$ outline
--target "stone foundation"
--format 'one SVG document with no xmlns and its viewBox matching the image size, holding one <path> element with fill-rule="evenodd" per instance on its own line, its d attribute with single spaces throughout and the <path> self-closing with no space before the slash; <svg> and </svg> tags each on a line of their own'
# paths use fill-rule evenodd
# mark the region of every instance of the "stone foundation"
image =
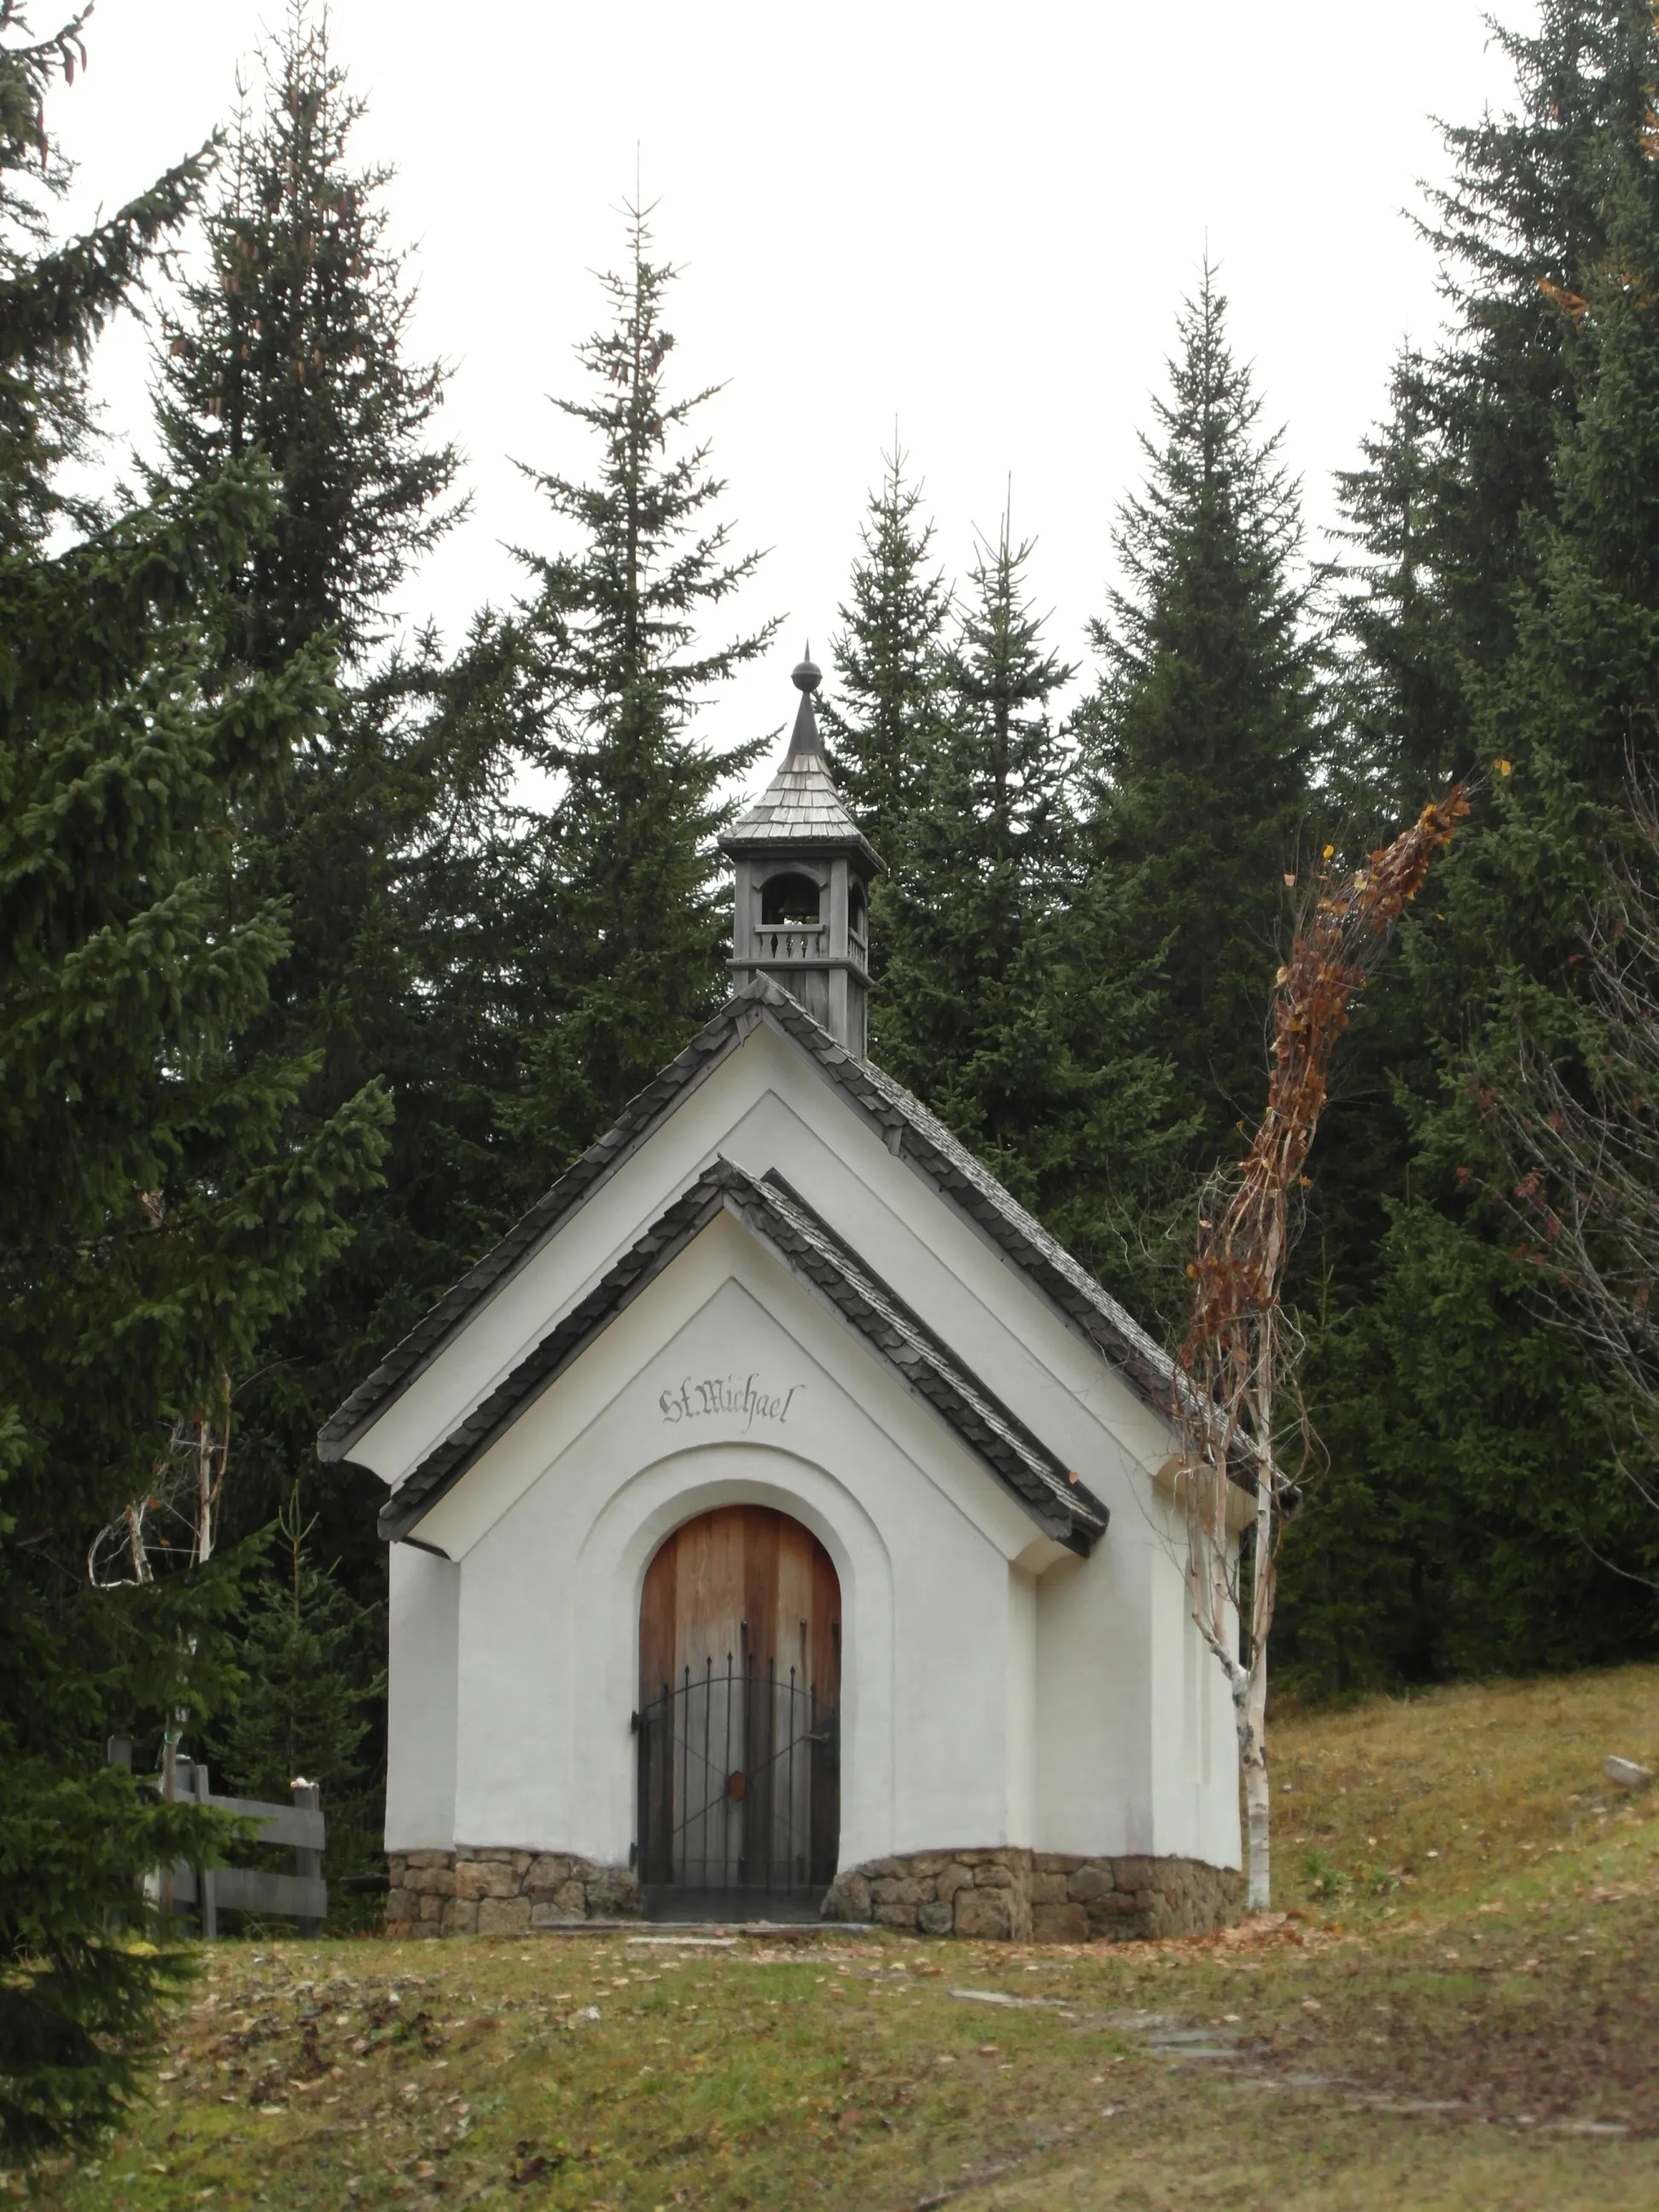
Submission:
<svg viewBox="0 0 1659 2212">
<path fill-rule="evenodd" d="M 1243 1896 L 1243 1875 L 1188 1859 L 1125 1856 L 1114 1859 L 1042 1853 L 1012 1847 L 992 1850 L 928 1852 L 874 1861 L 838 1875 L 821 1908 L 824 1919 L 877 1923 L 924 1935 L 1052 1942 L 1143 1939 L 1212 1932 L 1236 1917 Z"/>
<path fill-rule="evenodd" d="M 1044 1942 L 1130 1940 L 1212 1932 L 1235 1918 L 1243 1893 L 1242 1875 L 1187 1859 L 1125 1856 L 1114 1859 L 1040 1853 L 1008 1848 L 922 1853 L 873 1861 L 838 1875 L 821 1908 L 824 1920 L 875 1923 L 921 1935 Z M 392 1936 L 509 1936 L 586 1921 L 639 1917 L 642 1904 L 635 1872 L 568 1855 L 500 1849 L 412 1851 L 390 1856 L 385 1930 Z"/>
<path fill-rule="evenodd" d="M 384 1927 L 388 1936 L 433 1937 L 467 1934 L 517 1936 L 538 1929 L 589 1920 L 638 1917 L 641 1910 L 637 1877 L 628 1869 L 602 1866 L 572 1855 L 501 1849 L 416 1851 L 391 1856 Z"/>
</svg>

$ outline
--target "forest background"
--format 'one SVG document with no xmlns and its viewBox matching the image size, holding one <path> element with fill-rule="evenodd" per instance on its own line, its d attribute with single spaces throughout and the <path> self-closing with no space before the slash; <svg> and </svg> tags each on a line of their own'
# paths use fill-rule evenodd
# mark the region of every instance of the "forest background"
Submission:
<svg viewBox="0 0 1659 2212">
<path fill-rule="evenodd" d="M 755 577 L 672 346 L 675 273 L 632 208 L 562 410 L 586 441 L 584 473 L 528 468 L 546 527 L 519 552 L 520 591 L 452 641 L 399 623 L 399 588 L 466 516 L 463 460 L 441 428 L 447 370 L 411 343 L 412 267 L 392 241 L 393 179 L 356 151 L 361 108 L 317 11 L 297 7 L 272 36 L 226 133 L 87 237 L 58 237 L 48 110 L 82 65 L 82 26 L 34 40 L 14 0 L 0 4 L 0 1862 L 15 1873 L 0 1940 L 38 1965 L 0 1996 L 8 2134 L 81 2125 L 121 2088 L 118 2032 L 171 1971 L 97 1942 L 133 1870 L 185 1845 L 190 1815 L 144 1803 L 101 1764 L 107 1735 L 183 1743 L 252 1795 L 322 1781 L 336 1879 L 373 1870 L 380 1847 L 384 1569 L 372 1479 L 316 1466 L 314 1431 L 352 1386 L 683 1045 L 723 997 L 729 892 L 714 841 L 768 740 L 709 743 L 710 707 L 744 671 L 795 658 L 775 623 L 732 629 Z M 1540 1052 L 1590 1101 L 1607 1053 L 1584 957 L 1595 918 L 1649 863 L 1631 793 L 1651 763 L 1659 647 L 1659 30 L 1646 0 L 1544 0 L 1535 32 L 1499 34 L 1513 82 L 1505 111 L 1450 130 L 1422 242 L 1441 272 L 1444 328 L 1396 362 L 1389 410 L 1340 484 L 1344 558 L 1310 562 L 1299 497 L 1206 264 L 1183 307 L 1079 665 L 1034 601 L 1026 539 L 994 513 L 963 575 L 943 573 L 921 482 L 896 443 L 878 461 L 828 652 L 825 713 L 841 787 L 888 866 L 872 914 L 873 1048 L 1149 1326 L 1177 1341 L 1200 1194 L 1261 1110 L 1266 1013 L 1295 895 L 1327 857 L 1358 860 L 1456 777 L 1476 778 L 1476 809 L 1365 999 L 1313 1158 L 1291 1292 L 1318 1454 L 1285 1541 L 1275 1668 L 1306 1693 L 1601 1662 L 1650 1650 L 1658 1551 L 1644 1404 L 1577 1333 L 1517 1207 L 1510 1099 Z M 90 348 L 118 307 L 147 302 L 156 433 L 139 483 L 96 495 Z"/>
</svg>

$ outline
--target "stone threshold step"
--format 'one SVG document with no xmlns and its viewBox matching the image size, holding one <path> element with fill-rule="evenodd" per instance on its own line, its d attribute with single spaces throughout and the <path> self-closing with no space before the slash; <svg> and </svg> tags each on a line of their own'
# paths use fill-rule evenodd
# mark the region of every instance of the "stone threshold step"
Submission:
<svg viewBox="0 0 1659 2212">
<path fill-rule="evenodd" d="M 511 1940 L 532 1936 L 611 1938 L 622 1935 L 633 1943 L 658 1946 L 728 1944 L 743 1938 L 763 1938 L 769 1942 L 820 1942 L 845 1936 L 872 1936 L 884 1932 L 872 1923 L 689 1922 L 682 1923 L 645 1923 L 635 1920 L 612 1919 L 560 1922 L 532 1927 Z"/>
</svg>

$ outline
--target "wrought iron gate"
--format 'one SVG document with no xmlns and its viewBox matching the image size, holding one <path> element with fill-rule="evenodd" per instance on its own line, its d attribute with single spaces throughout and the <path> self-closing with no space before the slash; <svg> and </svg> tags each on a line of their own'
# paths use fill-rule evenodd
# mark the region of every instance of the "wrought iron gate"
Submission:
<svg viewBox="0 0 1659 2212">
<path fill-rule="evenodd" d="M 839 1840 L 839 1708 L 793 1665 L 781 1671 L 774 1658 L 760 1663 L 744 1638 L 741 1654 L 706 1658 L 701 1674 L 685 1666 L 678 1682 L 664 1682 L 633 1721 L 639 1738 L 639 1875 L 643 1887 L 691 1892 L 744 1892 L 806 1899 L 834 1879 Z"/>
</svg>

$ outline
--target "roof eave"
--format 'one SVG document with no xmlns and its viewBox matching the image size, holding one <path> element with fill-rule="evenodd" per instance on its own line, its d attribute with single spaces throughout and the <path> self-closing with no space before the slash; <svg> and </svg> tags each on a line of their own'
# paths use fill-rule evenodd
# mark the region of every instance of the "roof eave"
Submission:
<svg viewBox="0 0 1659 2212">
<path fill-rule="evenodd" d="M 722 1158 L 702 1175 L 454 1431 L 408 1475 L 381 1507 L 377 1529 L 385 1541 L 404 1540 L 502 1433 L 567 1370 L 587 1346 L 722 1209 L 731 1212 L 794 1273 L 822 1293 L 825 1270 L 838 1265 L 852 1297 L 830 1300 L 844 1322 L 946 1422 L 1045 1535 L 1085 1557 L 1109 1523 L 1109 1509 L 1079 1483 L 1074 1504 L 1043 1486 L 1054 1484 L 1060 1463 L 921 1322 L 809 1207 L 789 1193 L 787 1205 L 796 1214 L 810 1216 L 822 1239 L 815 1269 L 778 1234 L 784 1186 L 771 1188 Z M 924 1388 L 867 1322 L 872 1285 L 911 1344 L 931 1359 L 932 1389 Z M 1006 1433 L 986 1427 L 988 1417 Z M 799 1218 L 784 1224 L 799 1231 Z"/>
<path fill-rule="evenodd" d="M 794 852 L 832 857 L 842 855 L 863 859 L 872 874 L 886 874 L 886 865 L 862 833 L 852 827 L 845 833 L 811 833 L 769 826 L 745 831 L 740 827 L 722 835 L 717 841 L 720 849 L 731 858 L 776 856 L 783 859 Z"/>
<path fill-rule="evenodd" d="M 546 1194 L 381 1362 L 326 1422 L 317 1437 L 318 1455 L 326 1463 L 339 1462 L 489 1299 L 651 1132 L 663 1115 L 722 1062 L 762 1021 L 793 1039 L 881 1131 L 890 1150 L 911 1158 L 943 1196 L 966 1213 L 1159 1419 L 1174 1420 L 1175 1369 L 1139 1332 L 1111 1321 L 1103 1291 L 1100 1306 L 1085 1296 L 1006 1208 L 994 1206 L 975 1179 L 944 1153 L 921 1117 L 927 1112 L 890 1078 L 834 1040 L 778 981 L 759 975 L 741 988 L 657 1079 L 631 1101 L 614 1127 L 571 1164 Z"/>
<path fill-rule="evenodd" d="M 557 1231 L 571 1212 L 608 1179 L 655 1125 L 659 1105 L 687 1094 L 743 1042 L 756 1023 L 767 1018 L 763 994 L 752 985 L 738 992 L 672 1062 L 631 1102 L 616 1124 L 576 1159 L 534 1206 L 463 1276 L 348 1397 L 319 1431 L 316 1446 L 319 1461 L 330 1465 L 348 1459 L 354 1446 L 441 1352 L 447 1345 Z"/>
</svg>

